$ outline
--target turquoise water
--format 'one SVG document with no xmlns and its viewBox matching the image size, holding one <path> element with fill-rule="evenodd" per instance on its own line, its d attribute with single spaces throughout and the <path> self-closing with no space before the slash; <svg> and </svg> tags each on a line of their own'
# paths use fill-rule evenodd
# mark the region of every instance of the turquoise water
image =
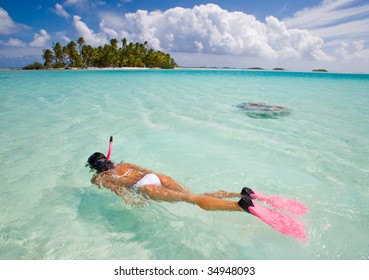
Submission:
<svg viewBox="0 0 369 280">
<path fill-rule="evenodd" d="M 0 71 L 0 162 L 2 169 L 0 176 L 0 259 L 263 259 L 367 259 L 369 255 L 369 76 L 317 73 L 268 72 L 228 70 L 163 70 L 86 71 Z M 110 134 L 114 136 L 112 160 L 130 162 L 171 176 L 197 193 L 216 191 L 220 189 L 237 192 L 246 185 L 266 194 L 278 194 L 303 201 L 311 210 L 301 219 L 307 224 L 309 241 L 304 243 L 279 233 L 252 216 L 241 212 L 206 212 L 191 204 L 154 202 L 142 207 L 127 206 L 118 196 L 106 189 L 100 190 L 90 183 L 91 174 L 84 166 L 89 155 L 96 151 L 106 152 Z M 292 112 L 289 116 L 273 119 L 250 118 L 241 110 L 234 106 L 243 102 L 263 102 L 286 106 Z"/>
</svg>

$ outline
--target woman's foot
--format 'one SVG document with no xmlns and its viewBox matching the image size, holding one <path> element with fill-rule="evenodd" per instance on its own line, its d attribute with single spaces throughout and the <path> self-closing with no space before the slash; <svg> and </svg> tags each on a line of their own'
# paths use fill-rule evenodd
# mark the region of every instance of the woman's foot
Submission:
<svg viewBox="0 0 369 280">
<path fill-rule="evenodd" d="M 252 198 L 251 195 L 252 194 L 254 194 L 254 191 L 251 189 L 247 187 L 244 187 L 241 191 L 241 193 L 239 193 L 243 196 L 246 196 L 250 198 Z"/>
<path fill-rule="evenodd" d="M 243 197 L 239 200 L 238 205 L 244 210 L 249 213 L 250 213 L 249 207 L 254 207 L 254 205 L 252 201 L 248 196 L 245 196 Z"/>
</svg>

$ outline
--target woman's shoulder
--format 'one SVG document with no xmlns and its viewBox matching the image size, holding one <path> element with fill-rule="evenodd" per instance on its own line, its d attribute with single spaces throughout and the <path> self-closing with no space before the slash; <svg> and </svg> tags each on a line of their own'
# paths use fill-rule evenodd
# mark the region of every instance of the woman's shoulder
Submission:
<svg viewBox="0 0 369 280">
<path fill-rule="evenodd" d="M 119 174 L 123 172 L 124 174 L 127 170 L 132 169 L 137 169 L 137 166 L 133 164 L 129 163 L 121 163 L 119 164 L 115 164 L 115 172 L 117 172 Z"/>
<path fill-rule="evenodd" d="M 115 165 L 116 167 L 116 168 L 120 169 L 121 168 L 125 169 L 128 168 L 134 168 L 138 167 L 134 164 L 125 162 L 124 163 L 120 163 Z"/>
<path fill-rule="evenodd" d="M 116 171 L 123 170 L 121 169 L 125 169 L 130 166 L 129 165 L 128 163 L 118 163 L 120 164 L 115 164 L 114 169 Z"/>
</svg>

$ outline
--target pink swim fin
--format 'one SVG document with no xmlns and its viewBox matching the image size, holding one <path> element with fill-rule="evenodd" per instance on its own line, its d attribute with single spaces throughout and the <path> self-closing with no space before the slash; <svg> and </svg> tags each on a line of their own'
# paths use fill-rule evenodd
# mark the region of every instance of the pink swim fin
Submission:
<svg viewBox="0 0 369 280">
<path fill-rule="evenodd" d="M 307 238 L 307 234 L 303 223 L 289 216 L 277 211 L 264 207 L 257 203 L 252 201 L 249 197 L 246 196 L 241 198 L 241 199 L 238 203 L 246 212 L 250 213 L 258 218 L 281 233 L 287 235 L 291 236 L 298 239 L 303 239 L 303 240 Z"/>
<path fill-rule="evenodd" d="M 308 209 L 304 204 L 299 201 L 292 199 L 283 198 L 276 195 L 267 196 L 259 192 L 254 191 L 249 188 L 245 187 L 244 187 L 241 192 L 242 195 L 245 195 L 251 197 L 249 198 L 254 198 L 263 201 L 276 208 L 288 211 L 291 213 L 295 215 L 301 215 L 307 213 Z"/>
</svg>

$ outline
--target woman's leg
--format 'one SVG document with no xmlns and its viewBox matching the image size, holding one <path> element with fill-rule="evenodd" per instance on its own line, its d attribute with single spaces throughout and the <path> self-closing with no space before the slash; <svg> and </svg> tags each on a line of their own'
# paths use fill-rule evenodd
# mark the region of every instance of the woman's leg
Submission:
<svg viewBox="0 0 369 280">
<path fill-rule="evenodd" d="M 145 195 L 154 200 L 161 201 L 174 202 L 178 202 L 182 201 L 197 205 L 201 208 L 208 211 L 244 211 L 238 204 L 237 202 L 225 200 L 220 199 L 212 197 L 200 195 L 196 195 L 191 193 L 186 193 L 175 191 L 158 186 L 154 185 L 143 185 L 137 190 L 141 193 Z"/>
<path fill-rule="evenodd" d="M 218 190 L 218 191 L 211 193 L 204 193 L 201 195 L 205 196 L 217 198 L 221 199 L 226 198 L 233 198 L 235 197 L 240 198 L 243 196 L 239 193 L 227 192 L 222 190 Z"/>
<path fill-rule="evenodd" d="M 190 190 L 187 188 L 182 186 L 172 178 L 168 176 L 161 174 L 155 174 L 158 176 L 163 187 L 171 190 L 186 193 L 190 193 Z"/>
<path fill-rule="evenodd" d="M 277 211 L 264 207 L 259 204 L 254 204 L 248 196 L 243 196 L 239 202 L 229 201 L 207 196 L 199 195 L 188 193 L 179 192 L 163 188 L 164 187 L 153 185 L 144 185 L 139 188 L 139 192 L 154 200 L 158 200 L 170 202 L 174 202 L 183 201 L 197 205 L 203 209 L 209 211 L 245 211 L 255 216 L 278 231 L 284 234 L 290 235 L 296 238 L 306 238 L 307 235 L 304 226 L 300 221 L 296 220 L 289 216 Z"/>
</svg>

